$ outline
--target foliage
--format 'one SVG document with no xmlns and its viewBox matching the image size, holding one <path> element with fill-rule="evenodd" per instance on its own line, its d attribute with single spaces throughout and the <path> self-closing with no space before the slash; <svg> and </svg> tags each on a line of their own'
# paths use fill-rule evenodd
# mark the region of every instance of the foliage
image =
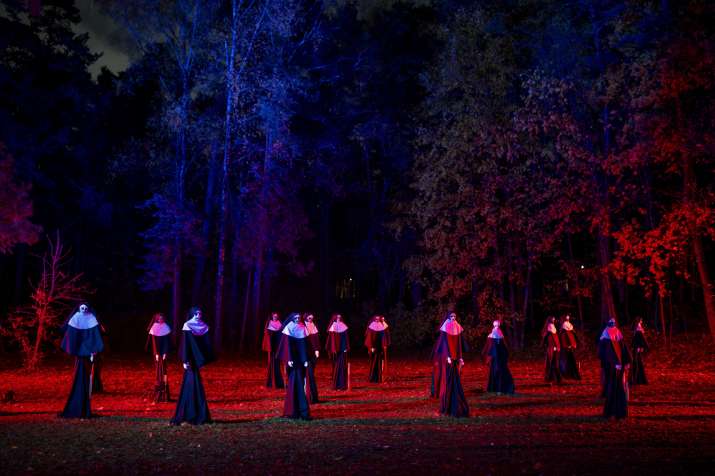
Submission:
<svg viewBox="0 0 715 476">
<path fill-rule="evenodd" d="M 30 304 L 20 307 L 12 312 L 7 320 L 6 326 L 1 329 L 3 334 L 10 337 L 19 344 L 23 355 L 24 367 L 32 369 L 36 368 L 45 354 L 45 344 L 53 342 L 56 335 L 54 331 L 60 324 L 74 305 L 89 294 L 89 288 L 83 281 L 83 274 L 72 274 L 67 271 L 70 255 L 63 245 L 58 233 L 54 241 L 48 237 L 47 242 L 48 249 L 41 258 L 42 270 L 40 277 L 33 285 Z"/>
<path fill-rule="evenodd" d="M 17 243 L 33 244 L 37 241 L 40 227 L 30 222 L 33 212 L 32 202 L 30 196 L 30 185 L 26 183 L 18 183 L 14 178 L 14 162 L 5 149 L 4 145 L 0 142 L 0 205 L 0 243 L 0 254 L 8 253 Z"/>
</svg>

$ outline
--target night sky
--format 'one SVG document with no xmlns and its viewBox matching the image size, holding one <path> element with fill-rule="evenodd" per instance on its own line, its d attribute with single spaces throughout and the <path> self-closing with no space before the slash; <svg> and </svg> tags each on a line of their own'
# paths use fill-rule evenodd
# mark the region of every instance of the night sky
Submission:
<svg viewBox="0 0 715 476">
<path fill-rule="evenodd" d="M 117 73 L 126 69 L 129 64 L 133 49 L 130 37 L 108 16 L 104 14 L 94 0 L 76 0 L 75 4 L 79 9 L 82 20 L 74 29 L 79 33 L 89 33 L 88 45 L 93 52 L 102 53 L 102 57 L 90 67 L 93 77 L 97 76 L 102 67 L 107 67 L 110 71 Z"/>
</svg>

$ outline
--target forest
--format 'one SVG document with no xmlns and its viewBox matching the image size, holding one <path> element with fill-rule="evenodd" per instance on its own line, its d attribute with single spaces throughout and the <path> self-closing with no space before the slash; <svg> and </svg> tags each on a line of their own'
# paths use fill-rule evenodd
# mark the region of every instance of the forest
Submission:
<svg viewBox="0 0 715 476">
<path fill-rule="evenodd" d="M 715 94 L 715 4 L 706 0 L 99 0 L 90 3 L 115 26 L 111 36 L 131 60 L 125 69 L 97 68 L 103 52 L 90 49 L 77 4 L 61 0 L 5 0 L 0 8 L 0 328 L 3 352 L 20 352 L 28 365 L 37 365 L 43 352 L 55 348 L 61 325 L 79 301 L 87 300 L 107 329 L 114 349 L 141 350 L 151 314 L 163 311 L 176 329 L 192 305 L 202 306 L 218 351 L 257 354 L 269 312 L 311 311 L 324 324 L 332 312 L 342 312 L 350 324 L 361 329 L 373 313 L 385 314 L 392 327 L 394 344 L 403 349 L 425 348 L 446 311 L 456 310 L 473 343 L 499 318 L 514 350 L 530 348 L 548 315 L 570 315 L 579 331 L 596 333 L 611 316 L 625 326 L 641 315 L 663 345 L 688 332 L 715 337 Z"/>
</svg>

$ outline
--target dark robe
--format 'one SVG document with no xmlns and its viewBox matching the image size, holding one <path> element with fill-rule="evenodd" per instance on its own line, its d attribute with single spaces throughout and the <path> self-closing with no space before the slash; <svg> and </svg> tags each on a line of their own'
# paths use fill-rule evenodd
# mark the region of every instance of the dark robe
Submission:
<svg viewBox="0 0 715 476">
<path fill-rule="evenodd" d="M 104 393 L 103 380 L 102 381 L 103 358 L 101 354 L 96 354 L 94 360 L 94 371 L 92 381 L 92 394 L 97 394 Z M 107 332 L 103 325 L 100 323 L 98 327 L 105 348 L 106 350 L 106 338 Z"/>
<path fill-rule="evenodd" d="M 65 418 L 91 418 L 90 393 L 90 379 L 92 372 L 92 362 L 90 358 L 91 354 L 97 354 L 103 350 L 104 346 L 98 325 L 87 329 L 80 329 L 67 325 L 61 345 L 62 350 L 75 357 L 74 373 L 72 385 L 65 407 L 59 416 Z"/>
<path fill-rule="evenodd" d="M 170 348 L 170 334 L 160 336 L 150 335 L 152 345 L 153 353 L 155 357 L 155 375 L 154 398 L 154 402 L 170 402 L 170 397 L 168 380 L 167 367 L 165 357 L 169 352 Z"/>
<path fill-rule="evenodd" d="M 280 330 L 272 330 L 265 327 L 262 345 L 262 350 L 266 352 L 268 356 L 267 368 L 266 387 L 269 388 L 284 389 L 284 384 L 283 377 L 281 371 L 281 365 L 280 360 L 276 358 L 276 354 L 281 337 L 281 333 Z"/>
<path fill-rule="evenodd" d="M 310 343 L 307 337 L 301 338 L 293 337 L 286 334 L 281 334 L 281 340 L 278 347 L 277 353 L 277 357 L 286 367 L 287 377 L 283 416 L 289 418 L 310 420 L 309 403 L 305 392 L 306 382 L 306 370 L 305 363 L 307 362 L 312 351 Z M 293 361 L 293 367 L 287 365 L 288 361 Z"/>
<path fill-rule="evenodd" d="M 627 371 L 627 367 L 631 362 L 631 357 L 627 347 L 623 340 L 617 341 L 603 338 L 599 340 L 598 355 L 601 361 L 604 372 L 604 380 L 605 400 L 603 412 L 604 417 L 614 416 L 617 418 L 623 418 L 627 417 L 628 386 L 626 378 Z M 617 365 L 622 368 L 616 369 Z"/>
<path fill-rule="evenodd" d="M 315 375 L 315 370 L 318 358 L 314 355 L 316 350 L 320 349 L 320 339 L 318 333 L 314 333 L 307 336 L 311 351 L 308 357 L 308 366 L 306 369 L 306 386 L 307 398 L 311 404 L 320 403 L 318 392 L 317 381 Z"/>
<path fill-rule="evenodd" d="M 545 362 L 545 371 L 544 378 L 546 382 L 552 382 L 561 383 L 561 376 L 559 359 L 560 349 L 560 345 L 558 333 L 546 332 L 543 338 L 543 342 L 546 351 Z"/>
<path fill-rule="evenodd" d="M 488 337 L 487 341 L 482 353 L 489 367 L 489 374 L 487 388 L 487 392 L 511 394 L 515 393 L 515 387 L 513 378 L 508 366 L 508 351 L 504 338 L 498 339 Z"/>
<path fill-rule="evenodd" d="M 179 354 L 181 362 L 190 365 L 184 371 L 182 383 L 175 413 L 170 423 L 176 425 L 186 422 L 192 424 L 202 424 L 211 422 L 210 414 L 200 373 L 201 368 L 215 360 L 210 341 L 208 331 L 202 335 L 195 335 L 189 330 L 183 330 Z"/>
<path fill-rule="evenodd" d="M 642 331 L 635 331 L 633 337 L 632 343 L 633 355 L 633 361 L 629 375 L 629 381 L 631 385 L 643 385 L 648 384 L 643 359 L 643 354 L 648 352 L 649 348 L 648 344 Z"/>
<path fill-rule="evenodd" d="M 328 332 L 326 344 L 326 349 L 332 361 L 332 377 L 331 381 L 332 387 L 336 390 L 348 390 L 348 359 L 349 343 L 348 330 L 341 332 Z"/>
<path fill-rule="evenodd" d="M 384 382 L 386 367 L 387 348 L 390 343 L 389 329 L 385 329 L 381 331 L 376 331 L 367 327 L 365 338 L 365 344 L 369 353 L 369 371 L 368 382 L 380 383 Z M 376 349 L 373 351 L 370 349 Z"/>
<path fill-rule="evenodd" d="M 433 362 L 438 368 L 438 385 L 433 391 L 438 394 L 440 401 L 440 414 L 456 417 L 469 417 L 469 408 L 461 382 L 461 366 L 462 352 L 466 350 L 466 343 L 461 332 L 455 336 L 441 330 L 432 354 Z M 447 358 L 451 358 L 451 362 L 447 363 Z"/>
<path fill-rule="evenodd" d="M 578 364 L 575 353 L 578 343 L 575 331 L 569 331 L 562 328 L 559 335 L 560 337 L 561 348 L 560 353 L 560 370 L 563 378 L 577 380 L 581 380 Z"/>
</svg>

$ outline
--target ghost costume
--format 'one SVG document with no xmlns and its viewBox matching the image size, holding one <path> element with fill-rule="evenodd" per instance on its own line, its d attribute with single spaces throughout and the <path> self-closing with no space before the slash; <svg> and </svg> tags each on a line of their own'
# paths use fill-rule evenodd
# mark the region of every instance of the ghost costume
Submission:
<svg viewBox="0 0 715 476">
<path fill-rule="evenodd" d="M 292 316 L 284 326 L 276 357 L 286 366 L 287 377 L 283 416 L 289 418 L 310 420 L 309 404 L 305 391 L 306 383 L 306 370 L 312 349 L 308 337 L 308 332 L 304 323 L 299 320 L 296 316 Z"/>
<path fill-rule="evenodd" d="M 388 326 L 383 320 L 373 320 L 366 329 L 364 345 L 368 348 L 369 362 L 369 371 L 368 382 L 381 383 L 384 381 L 386 367 L 387 349 L 390 343 L 390 336 Z"/>
<path fill-rule="evenodd" d="M 350 348 L 349 342 L 348 327 L 344 322 L 336 320 L 334 316 L 330 322 L 328 328 L 326 344 L 326 350 L 331 359 L 332 363 L 331 384 L 333 389 L 338 390 L 348 390 L 348 352 Z"/>
<path fill-rule="evenodd" d="M 278 346 L 281 338 L 281 332 L 282 324 L 280 320 L 270 318 L 264 329 L 264 334 L 262 344 L 262 350 L 266 352 L 268 359 L 267 366 L 266 387 L 280 389 L 284 388 L 284 383 L 281 371 L 281 365 L 280 360 L 276 358 Z"/>
<path fill-rule="evenodd" d="M 317 381 L 315 375 L 315 370 L 317 363 L 319 353 L 320 345 L 319 331 L 316 325 L 311 321 L 306 321 L 305 326 L 308 334 L 308 338 L 311 351 L 308 361 L 308 366 L 306 369 L 306 386 L 307 398 L 312 405 L 320 402 L 318 392 Z"/>
<path fill-rule="evenodd" d="M 559 384 L 561 383 L 561 376 L 559 359 L 560 349 L 560 343 L 558 334 L 553 320 L 550 320 L 542 333 L 542 344 L 545 349 L 545 365 L 544 380 L 547 382 L 555 382 Z"/>
<path fill-rule="evenodd" d="M 166 358 L 170 350 L 170 336 L 171 330 L 167 323 L 155 321 L 150 327 L 148 333 L 151 340 L 152 347 L 155 363 L 155 374 L 154 397 L 154 402 L 166 402 L 170 401 Z"/>
<path fill-rule="evenodd" d="M 192 424 L 202 424 L 211 422 L 210 414 L 200 373 L 200 369 L 215 360 L 208 333 L 209 327 L 199 318 L 195 316 L 186 321 L 182 329 L 182 337 L 179 352 L 179 356 L 184 366 L 183 379 L 175 413 L 170 424 L 178 425 L 184 422 Z"/>
<path fill-rule="evenodd" d="M 643 355 L 648 352 L 649 348 L 645 335 L 645 331 L 641 323 L 639 322 L 634 330 L 632 342 L 633 361 L 629 375 L 629 381 L 631 385 L 644 385 L 648 384 L 644 366 Z"/>
<path fill-rule="evenodd" d="M 627 369 L 631 362 L 631 357 L 622 335 L 612 320 L 608 327 L 603 331 L 599 340 L 598 353 L 604 374 L 604 386 L 605 400 L 603 412 L 603 416 L 607 418 L 613 416 L 617 418 L 626 418 L 628 411 L 627 407 L 628 397 Z"/>
<path fill-rule="evenodd" d="M 500 323 L 496 320 L 492 331 L 488 336 L 482 354 L 489 368 L 489 372 L 487 388 L 487 392 L 501 393 L 506 394 L 513 394 L 515 390 L 514 380 L 508 366 L 508 351 L 503 334 L 499 327 Z"/>
<path fill-rule="evenodd" d="M 440 414 L 456 417 L 469 417 L 469 407 L 463 389 L 461 381 L 461 369 L 463 365 L 463 353 L 467 348 L 463 335 L 463 328 L 457 321 L 447 318 L 442 325 L 432 353 L 433 363 L 433 376 L 436 371 L 438 375 L 436 386 L 432 391 L 438 395 L 440 402 Z"/>
<path fill-rule="evenodd" d="M 572 324 L 569 320 L 565 320 L 562 325 L 559 336 L 561 346 L 560 357 L 560 370 L 563 378 L 577 380 L 581 380 L 579 368 L 575 353 L 578 345 L 578 340 Z"/>
<path fill-rule="evenodd" d="M 74 375 L 70 392 L 64 410 L 58 415 L 63 418 L 91 418 L 90 397 L 90 391 L 92 371 L 94 356 L 102 351 L 104 347 L 98 322 L 94 315 L 87 310 L 75 312 L 64 327 L 64 335 L 60 347 L 67 353 L 75 357 Z"/>
</svg>

